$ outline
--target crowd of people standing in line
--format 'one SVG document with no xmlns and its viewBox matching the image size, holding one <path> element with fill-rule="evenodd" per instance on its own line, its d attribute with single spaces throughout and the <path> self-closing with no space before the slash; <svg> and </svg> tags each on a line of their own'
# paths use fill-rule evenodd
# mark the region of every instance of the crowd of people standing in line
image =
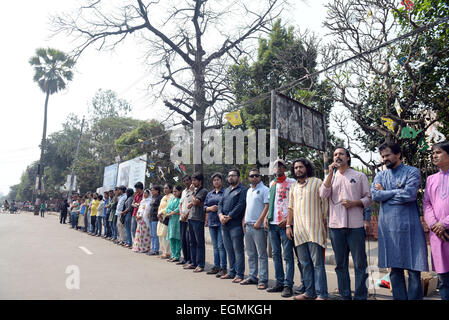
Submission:
<svg viewBox="0 0 449 320">
<path fill-rule="evenodd" d="M 328 292 L 324 256 L 328 231 L 335 257 L 339 293 L 344 300 L 366 300 L 368 296 L 365 240 L 371 214 L 370 206 L 374 200 L 380 203 L 378 234 L 379 268 L 391 268 L 390 277 L 394 300 L 423 300 L 420 272 L 428 270 L 426 238 L 419 218 L 417 195 L 420 184 L 419 169 L 402 164 L 402 152 L 399 144 L 387 143 L 378 149 L 386 169 L 376 175 L 371 186 L 366 175 L 351 168 L 351 158 L 348 149 L 340 147 L 333 152 L 333 162 L 324 181 L 314 176 L 313 167 L 308 159 L 293 160 L 290 177 L 285 174 L 288 169 L 286 162 L 280 159 L 275 162 L 276 177 L 268 187 L 264 185 L 258 168 L 249 170 L 249 189 L 242 183 L 239 170 L 231 169 L 226 176 L 230 187 L 224 188 L 222 173 L 216 173 L 211 176 L 213 190 L 205 190 L 203 174 L 199 173 L 182 177 L 183 186 L 156 185 L 146 190 L 140 181 L 134 186 L 137 191 L 121 186 L 101 194 L 88 192 L 85 196 L 74 195 L 72 201 L 62 207 L 69 208 L 71 228 L 84 231 L 93 236 L 103 237 L 136 252 L 159 257 L 197 273 L 205 271 L 205 225 L 209 229 L 215 264 L 207 273 L 221 279 L 229 279 L 241 285 L 256 285 L 257 289 L 269 292 L 280 292 L 282 297 L 292 297 L 296 300 L 328 300 Z M 443 300 L 449 299 L 449 144 L 445 142 L 432 146 L 433 162 L 441 170 L 427 179 L 423 203 L 424 217 L 431 230 L 430 234 L 433 268 L 438 274 L 440 295 Z M 268 288 L 268 265 L 267 242 L 268 237 L 271 243 L 276 283 Z M 349 272 L 349 252 L 354 262 L 355 292 L 352 296 Z M 301 282 L 297 290 L 292 291 L 296 256 Z M 245 278 L 245 249 L 248 256 L 249 276 Z M 405 281 L 404 270 L 409 271 L 408 290 Z M 66 212 L 63 208 L 60 222 L 65 223 Z"/>
</svg>

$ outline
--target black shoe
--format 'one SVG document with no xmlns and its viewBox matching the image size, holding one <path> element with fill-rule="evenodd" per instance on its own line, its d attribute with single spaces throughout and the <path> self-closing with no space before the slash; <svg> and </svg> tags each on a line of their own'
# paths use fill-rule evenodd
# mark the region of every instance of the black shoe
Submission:
<svg viewBox="0 0 449 320">
<path fill-rule="evenodd" d="M 220 271 L 220 267 L 218 267 L 214 266 L 211 270 L 206 273 L 206 274 L 211 275 L 216 274 Z"/>
<path fill-rule="evenodd" d="M 282 289 L 281 297 L 282 297 L 286 298 L 291 297 L 293 296 L 293 292 L 292 287 L 284 286 L 283 291 Z"/>
<path fill-rule="evenodd" d="M 217 278 L 221 278 L 219 277 L 223 276 L 227 274 L 227 269 L 220 269 L 220 270 L 216 275 Z"/>
<path fill-rule="evenodd" d="M 277 284 L 275 286 L 271 287 L 269 287 L 266 291 L 271 293 L 276 292 L 282 292 L 284 288 L 283 285 Z"/>
<path fill-rule="evenodd" d="M 187 262 L 184 260 L 182 260 L 178 262 L 177 261 L 176 265 L 183 265 Z"/>
</svg>

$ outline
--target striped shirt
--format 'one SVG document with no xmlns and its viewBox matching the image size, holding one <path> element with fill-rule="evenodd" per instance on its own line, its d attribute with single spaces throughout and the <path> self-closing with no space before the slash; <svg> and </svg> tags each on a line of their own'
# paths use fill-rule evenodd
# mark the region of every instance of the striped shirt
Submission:
<svg viewBox="0 0 449 320">
<path fill-rule="evenodd" d="M 289 202 L 288 208 L 293 210 L 293 226 L 295 246 L 298 246 L 307 242 L 314 242 L 325 248 L 326 240 L 326 231 L 324 223 L 327 213 L 327 200 L 319 197 L 319 189 L 323 182 L 318 178 L 312 177 L 307 179 L 305 183 L 301 184 L 297 182 L 293 185 L 290 191 Z"/>
</svg>

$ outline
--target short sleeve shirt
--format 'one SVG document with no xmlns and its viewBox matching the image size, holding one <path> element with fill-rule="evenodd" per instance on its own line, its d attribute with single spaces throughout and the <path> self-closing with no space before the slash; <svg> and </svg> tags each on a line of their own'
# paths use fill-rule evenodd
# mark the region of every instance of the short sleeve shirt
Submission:
<svg viewBox="0 0 449 320">
<path fill-rule="evenodd" d="M 285 181 L 281 183 L 276 183 L 276 191 L 274 203 L 274 212 L 272 224 L 278 225 L 282 220 L 286 218 L 288 214 L 288 210 L 289 196 L 290 190 L 296 182 L 296 180 L 291 178 L 287 177 Z M 272 186 L 274 182 L 269 185 Z"/>
<path fill-rule="evenodd" d="M 245 220 L 246 223 L 255 223 L 259 218 L 264 208 L 265 204 L 268 204 L 269 202 L 270 189 L 263 184 L 261 181 L 255 188 L 252 187 L 248 188 L 246 199 L 246 203 L 247 203 L 246 207 Z"/>
</svg>

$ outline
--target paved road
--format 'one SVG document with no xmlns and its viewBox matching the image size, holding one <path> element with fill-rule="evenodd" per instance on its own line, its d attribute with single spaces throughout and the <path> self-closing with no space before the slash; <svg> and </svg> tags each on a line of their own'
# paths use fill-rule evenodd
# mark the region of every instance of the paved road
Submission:
<svg viewBox="0 0 449 320">
<path fill-rule="evenodd" d="M 253 286 L 243 286 L 202 273 L 197 274 L 155 257 L 135 253 L 128 249 L 116 245 L 109 241 L 70 229 L 68 225 L 59 224 L 58 216 L 46 214 L 45 219 L 27 212 L 19 214 L 0 214 L 0 299 L 160 299 L 181 300 L 185 299 L 212 300 L 286 300 L 279 295 L 258 290 Z M 329 293 L 337 287 L 334 266 L 326 265 Z M 66 284 L 75 284 L 73 280 L 76 273 L 72 266 L 78 267 L 80 278 L 80 289 L 67 289 Z M 377 299 L 391 299 L 390 290 L 381 288 L 376 290 Z M 206 269 L 210 268 L 213 257 L 211 245 L 206 245 Z M 270 285 L 274 284 L 274 270 L 272 260 L 269 259 Z M 299 276 L 296 268 L 295 273 L 295 285 L 299 284 Z"/>
</svg>

